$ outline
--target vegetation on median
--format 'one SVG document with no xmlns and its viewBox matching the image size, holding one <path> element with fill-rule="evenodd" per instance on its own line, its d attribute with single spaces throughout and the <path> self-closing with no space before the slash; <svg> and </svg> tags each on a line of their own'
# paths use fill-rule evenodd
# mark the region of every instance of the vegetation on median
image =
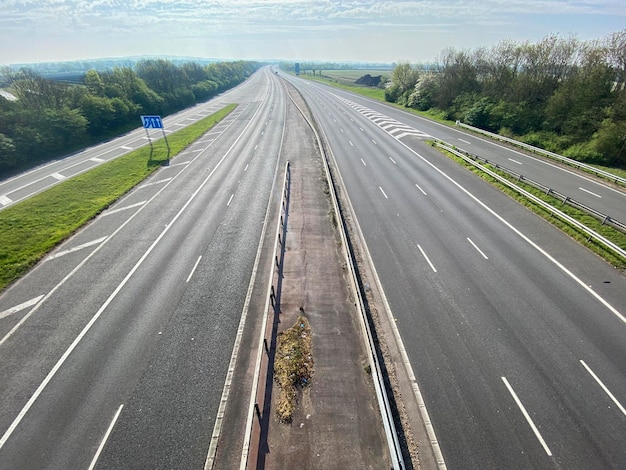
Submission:
<svg viewBox="0 0 626 470">
<path fill-rule="evenodd" d="M 24 201 L 0 211 L 0 290 L 19 278 L 56 246 L 134 187 L 167 161 L 167 151 L 164 139 L 154 142 L 154 151 L 151 156 L 150 146 L 145 146 L 87 172 L 72 178 Z M 175 156 L 227 116 L 237 105 L 232 104 L 217 112 L 168 136 L 168 140 L 171 150 L 171 156 Z"/>
<path fill-rule="evenodd" d="M 277 341 L 277 348 L 274 366 L 274 377 L 279 386 L 280 390 L 277 402 L 276 412 L 280 422 L 290 423 L 297 404 L 297 387 L 305 387 L 310 383 L 313 373 L 313 364 L 311 334 L 311 327 L 305 316 L 300 315 L 295 324 L 290 328 L 278 334 Z"/>
</svg>

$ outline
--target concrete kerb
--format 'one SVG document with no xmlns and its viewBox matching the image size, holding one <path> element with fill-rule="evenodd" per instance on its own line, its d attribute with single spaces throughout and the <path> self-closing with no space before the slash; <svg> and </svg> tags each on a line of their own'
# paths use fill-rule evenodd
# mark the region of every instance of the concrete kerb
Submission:
<svg viewBox="0 0 626 470">
<path fill-rule="evenodd" d="M 257 353 L 246 426 L 246 433 L 242 450 L 240 465 L 240 470 L 247 469 L 251 460 L 250 450 L 256 448 L 261 444 L 263 422 L 267 426 L 267 410 L 271 396 L 267 397 L 265 387 L 262 396 L 262 413 L 259 404 L 259 387 L 262 377 L 267 381 L 267 374 L 272 361 L 278 316 L 280 312 L 280 296 L 282 263 L 284 258 L 284 244 L 288 215 L 290 176 L 290 163 L 287 161 L 284 174 L 280 213 L 277 224 L 275 240 L 272 257 L 274 261 L 269 279 L 261 329 L 261 333 Z M 270 344 L 268 348 L 267 332 L 270 307 L 274 312 L 274 319 L 270 336 Z M 255 415 L 259 426 L 255 433 L 254 422 Z M 254 465 L 250 468 L 256 467 L 256 459 L 259 455 L 254 455 Z M 279 260 L 278 253 L 280 247 L 281 255 Z M 276 289 L 273 288 L 276 279 Z M 283 235 L 281 241 L 281 230 Z"/>
</svg>

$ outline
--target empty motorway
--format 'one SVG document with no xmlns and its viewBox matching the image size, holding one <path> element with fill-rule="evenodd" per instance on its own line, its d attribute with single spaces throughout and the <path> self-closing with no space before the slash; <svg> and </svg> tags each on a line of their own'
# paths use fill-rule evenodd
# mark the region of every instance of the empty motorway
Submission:
<svg viewBox="0 0 626 470">
<path fill-rule="evenodd" d="M 0 469 L 43 468 L 203 468 L 233 347 L 250 288 L 257 284 L 257 265 L 272 205 L 286 117 L 281 77 L 290 80 L 303 94 L 331 151 L 356 217 L 353 230 L 362 233 L 421 391 L 447 468 L 619 468 L 626 460 L 626 277 L 554 228 L 422 142 L 442 127 L 374 102 L 304 80 L 273 74 L 265 67 L 230 94 L 180 116 L 192 120 L 233 101 L 239 106 L 227 119 L 56 250 L 34 270 L 0 295 Z M 0 184 L 1 205 L 7 206 L 71 175 L 80 168 L 120 154 L 143 143 L 140 131 Z M 554 183 L 566 193 L 581 187 L 598 194 L 607 211 L 624 213 L 623 195 L 559 170 Z M 442 140 L 462 139 L 504 158 L 521 159 L 489 143 L 477 143 L 452 128 Z"/>
<path fill-rule="evenodd" d="M 626 341 L 626 278 L 619 272 L 527 210 L 422 142 L 440 127 L 391 108 L 317 83 L 291 77 L 310 105 L 328 141 L 414 371 L 448 468 L 620 468 L 626 460 Z M 613 210 L 624 211 L 624 194 L 605 189 L 606 200 L 615 193 Z M 580 177 L 561 171 L 556 178 L 573 187 L 582 185 Z M 446 136 L 436 136 L 454 143 L 453 136 L 472 141 L 451 128 Z M 509 151 L 492 149 L 511 159 Z M 362 111 L 364 106 L 377 114 Z"/>
</svg>

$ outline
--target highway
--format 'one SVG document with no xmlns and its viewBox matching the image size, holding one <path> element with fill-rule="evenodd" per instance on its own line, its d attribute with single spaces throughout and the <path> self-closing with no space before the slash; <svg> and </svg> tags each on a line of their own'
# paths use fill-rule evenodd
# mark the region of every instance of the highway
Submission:
<svg viewBox="0 0 626 470">
<path fill-rule="evenodd" d="M 226 96 L 179 116 L 195 119 L 230 102 L 239 103 L 234 113 L 69 240 L 0 296 L 0 449 L 0 469 L 181 468 L 203 468 L 248 287 L 255 279 L 257 252 L 268 221 L 267 210 L 278 169 L 285 123 L 285 97 L 276 77 L 265 68 Z M 103 153 L 119 154 L 121 147 L 142 143 L 138 134 L 114 141 L 26 175 L 21 181 L 42 181 L 39 171 L 69 174 L 83 162 Z"/>
<path fill-rule="evenodd" d="M 0 182 L 0 210 L 25 199 L 63 181 L 68 178 L 84 172 L 143 146 L 149 145 L 148 138 L 145 129 L 140 127 L 123 136 L 83 150 L 55 161 L 50 162 L 18 175 Z M 240 89 L 250 89 L 250 87 L 264 87 L 260 77 L 257 73 L 245 83 L 210 100 L 164 118 L 163 123 L 165 133 L 168 134 L 191 124 L 208 115 L 212 114 L 233 101 L 238 95 Z M 154 141 L 163 137 L 163 131 L 159 129 L 153 129 L 149 131 L 150 138 Z"/>
<path fill-rule="evenodd" d="M 624 195 L 589 180 L 512 151 L 360 97 L 313 82 L 283 75 L 298 87 L 309 104 L 332 151 L 421 390 L 448 469 L 623 468 L 626 457 L 626 277 L 532 213 L 423 143 L 430 134 L 490 159 L 516 159 L 526 168 L 538 164 L 538 180 L 545 183 L 547 178 L 564 193 L 578 191 L 575 198 L 598 208 L 597 200 L 619 220 L 624 218 Z M 579 186 L 602 196 L 587 197 Z"/>
<path fill-rule="evenodd" d="M 308 86 L 327 92 L 336 99 L 326 101 L 326 113 L 339 111 L 347 105 L 377 125 L 396 136 L 416 134 L 425 134 L 444 141 L 460 149 L 487 159 L 545 185 L 589 207 L 593 208 L 626 224 L 626 189 L 615 188 L 589 175 L 581 174 L 566 166 L 511 148 L 487 138 L 481 137 L 456 127 L 449 127 L 362 96 L 351 94 L 345 91 L 329 87 L 310 81 Z"/>
<path fill-rule="evenodd" d="M 191 122 L 233 101 L 239 107 L 222 123 L 70 239 L 0 297 L 0 469 L 203 468 L 233 346 L 255 268 L 280 159 L 285 120 L 285 98 L 277 77 L 266 67 L 235 90 L 183 116 Z M 626 460 L 626 278 L 590 252 L 422 142 L 441 127 L 357 96 L 286 76 L 301 90 L 332 150 L 431 417 L 448 468 L 620 468 Z M 112 158 L 141 143 L 142 130 L 13 179 L 0 191 L 8 205 L 68 176 L 110 149 Z M 587 181 L 559 170 L 557 178 L 573 189 Z M 594 186 L 604 201 L 623 201 L 623 195 Z M 388 123 L 363 110 L 364 106 L 394 119 Z M 499 147 L 481 143 L 499 154 Z"/>
</svg>

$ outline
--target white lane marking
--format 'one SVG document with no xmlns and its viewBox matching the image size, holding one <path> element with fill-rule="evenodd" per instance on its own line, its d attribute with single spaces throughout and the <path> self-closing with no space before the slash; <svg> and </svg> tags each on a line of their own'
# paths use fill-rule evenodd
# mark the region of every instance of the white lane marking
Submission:
<svg viewBox="0 0 626 470">
<path fill-rule="evenodd" d="M 419 244 L 417 244 L 417 246 L 421 253 L 428 263 L 433 271 L 436 273 L 437 271 L 435 267 L 425 252 Z"/>
<path fill-rule="evenodd" d="M 11 204 L 13 202 L 10 198 L 5 195 L 1 195 L 3 196 L 0 196 L 0 204 L 4 206 Z"/>
<path fill-rule="evenodd" d="M 508 158 L 508 160 L 519 165 L 523 165 L 523 163 L 511 158 Z"/>
<path fill-rule="evenodd" d="M 186 165 L 190 163 L 190 161 L 181 161 L 183 162 L 179 162 L 162 167 L 163 169 L 168 168 L 172 168 L 174 167 Z"/>
<path fill-rule="evenodd" d="M 118 409 L 113 418 L 94 456 L 88 469 L 89 470 L 93 470 L 102 451 L 112 431 L 121 412 L 124 405 L 122 404 Z"/>
<path fill-rule="evenodd" d="M 389 157 L 389 158 L 394 165 L 397 165 L 396 161 L 391 157 Z"/>
<path fill-rule="evenodd" d="M 353 144 L 349 139 L 349 143 L 351 146 L 355 146 Z"/>
<path fill-rule="evenodd" d="M 15 306 L 0 312 L 0 320 L 14 314 L 35 304 L 41 300 L 45 295 L 41 295 Z"/>
<path fill-rule="evenodd" d="M 480 199 L 459 183 L 447 174 L 410 147 L 403 142 L 399 141 L 403 146 L 440 174 L 502 223 L 541 254 L 592 296 L 623 322 L 626 323 L 626 317 L 589 286 L 551 255 L 505 219 Z"/>
<path fill-rule="evenodd" d="M 460 140 L 460 141 L 465 143 L 471 145 L 471 142 L 467 141 L 463 139 L 459 138 L 458 140 Z"/>
<path fill-rule="evenodd" d="M 249 164 L 246 164 L 245 169 L 244 167 L 244 172 L 246 172 L 248 168 Z"/>
<path fill-rule="evenodd" d="M 226 205 L 228 208 L 234 196 L 234 192 L 230 197 Z"/>
<path fill-rule="evenodd" d="M 383 188 L 379 186 L 379 188 L 381 192 L 386 199 L 388 199 L 388 197 L 384 191 Z"/>
<path fill-rule="evenodd" d="M 486 259 L 488 259 L 488 258 L 478 246 L 469 238 L 467 238 L 467 239 L 472 246 Z"/>
<path fill-rule="evenodd" d="M 364 160 L 361 158 L 361 163 L 362 161 L 363 166 L 367 166 Z"/>
<path fill-rule="evenodd" d="M 160 180 L 144 184 L 138 187 L 137 189 L 141 189 L 155 185 L 161 184 L 167 182 L 171 180 L 173 178 L 169 177 L 171 178 L 167 178 Z"/>
<path fill-rule="evenodd" d="M 196 270 L 198 265 L 202 258 L 202 256 L 198 256 L 200 257 L 198 258 L 186 280 L 186 283 L 188 283 L 192 277 Z"/>
<path fill-rule="evenodd" d="M 343 134 L 344 132 L 344 131 L 341 127 L 340 130 Z"/>
<path fill-rule="evenodd" d="M 105 212 L 101 214 L 101 217 L 107 216 L 113 214 L 120 212 L 138 207 L 139 207 L 143 205 L 148 201 L 142 201 L 123 207 L 110 210 Z"/>
<path fill-rule="evenodd" d="M 418 191 L 419 190 L 425 195 L 427 195 L 427 193 L 417 184 L 414 185 L 417 187 Z"/>
<path fill-rule="evenodd" d="M 372 139 L 373 144 L 376 145 L 377 145 L 376 141 Z"/>
<path fill-rule="evenodd" d="M 604 391 L 618 407 L 625 416 L 626 414 L 626 410 L 610 391 L 585 362 L 581 359 L 580 362 L 588 372 L 596 381 L 601 387 Z"/>
<path fill-rule="evenodd" d="M 217 163 L 215 167 L 200 184 L 181 208 L 167 225 L 111 294 L 85 326 L 43 380 L 0 439 L 0 451 L 25 416 L 55 375 L 102 314 L 125 286 L 163 238 L 195 199 L 217 170 L 231 153 L 238 143 L 243 137 L 261 108 L 259 107 L 241 133 Z M 0 340 L 0 345 L 4 343 L 23 323 L 35 310 L 37 305 L 31 311 Z M 90 258 L 88 256 L 52 290 L 45 297 L 42 302 L 52 294 Z M 117 229 L 116 234 L 128 221 Z M 152 198 L 155 199 L 162 189 Z"/>
<path fill-rule="evenodd" d="M 506 377 L 501 377 L 507 388 L 527 421 L 531 427 L 537 438 L 542 445 L 548 456 L 553 456 L 545 441 L 539 432 L 537 428 L 518 397 L 514 390 L 513 390 Z"/>
<path fill-rule="evenodd" d="M 101 163 L 105 161 L 106 160 L 97 157 L 93 157 L 88 160 L 98 163 Z"/>
<path fill-rule="evenodd" d="M 256 146 L 255 144 L 254 151 L 256 151 L 258 147 L 258 143 Z"/>
<path fill-rule="evenodd" d="M 595 193 L 584 188 L 580 187 L 579 188 L 580 190 L 594 196 L 598 198 L 602 198 L 602 196 Z"/>
<path fill-rule="evenodd" d="M 98 239 L 90 241 L 66 250 L 47 256 L 45 259 L 47 261 L 69 254 L 101 243 L 108 238 L 105 236 Z"/>
<path fill-rule="evenodd" d="M 364 132 L 364 129 L 361 127 L 358 128 L 363 132 Z"/>
<path fill-rule="evenodd" d="M 66 176 L 63 175 L 57 172 L 53 173 L 50 176 L 60 181 L 66 179 Z"/>
<path fill-rule="evenodd" d="M 121 146 L 120 149 L 127 150 L 133 150 L 133 148 L 128 146 Z"/>
</svg>

